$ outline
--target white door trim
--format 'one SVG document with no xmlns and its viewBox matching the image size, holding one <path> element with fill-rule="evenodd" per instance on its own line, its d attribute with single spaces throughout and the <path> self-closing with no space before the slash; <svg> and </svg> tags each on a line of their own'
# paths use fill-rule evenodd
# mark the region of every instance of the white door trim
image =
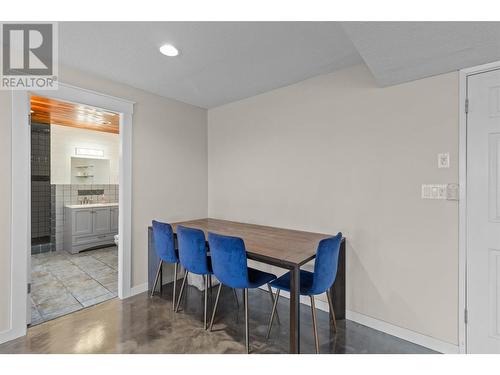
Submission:
<svg viewBox="0 0 500 375">
<path fill-rule="evenodd" d="M 25 335 L 27 331 L 26 323 L 27 263 L 30 252 L 30 172 L 30 158 L 29 93 L 25 91 L 13 91 L 12 96 L 12 177 L 11 223 L 11 284 L 10 299 L 11 303 L 10 320 L 10 328 L 0 333 L 0 343 Z M 120 300 L 131 296 L 131 241 L 132 195 L 132 119 L 134 102 L 70 85 L 59 83 L 58 91 L 32 91 L 31 93 L 56 99 L 85 104 L 114 112 L 120 113 L 120 122 L 119 199 L 119 267 L 118 293 Z"/>
<path fill-rule="evenodd" d="M 459 332 L 459 347 L 461 353 L 467 353 L 467 325 L 465 322 L 465 311 L 467 307 L 467 210 L 467 120 L 465 104 L 467 96 L 467 77 L 471 75 L 498 69 L 500 69 L 500 61 L 486 64 L 460 70 L 459 75 L 459 185 L 460 187 L 459 212 L 459 309 L 458 313 L 459 321 L 458 334 Z"/>
</svg>

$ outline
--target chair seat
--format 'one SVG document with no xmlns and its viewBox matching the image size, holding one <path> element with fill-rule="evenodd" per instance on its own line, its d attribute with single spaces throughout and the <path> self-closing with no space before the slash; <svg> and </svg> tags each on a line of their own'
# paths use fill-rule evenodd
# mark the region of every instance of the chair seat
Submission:
<svg viewBox="0 0 500 375">
<path fill-rule="evenodd" d="M 248 288 L 257 288 L 270 282 L 276 279 L 276 276 L 272 274 L 262 271 L 251 268 L 248 268 L 248 279 L 249 283 L 247 287 Z"/>
<path fill-rule="evenodd" d="M 313 282 L 313 278 L 314 274 L 311 272 L 303 270 L 300 270 L 300 295 L 312 295 L 317 294 L 312 291 Z M 289 292 L 290 290 L 290 279 L 291 273 L 287 271 L 287 273 L 273 281 L 270 284 L 272 287 Z"/>
</svg>

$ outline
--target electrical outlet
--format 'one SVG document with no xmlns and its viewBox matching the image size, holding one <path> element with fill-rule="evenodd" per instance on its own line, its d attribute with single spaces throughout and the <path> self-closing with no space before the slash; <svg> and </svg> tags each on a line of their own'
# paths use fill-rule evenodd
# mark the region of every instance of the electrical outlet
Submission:
<svg viewBox="0 0 500 375">
<path fill-rule="evenodd" d="M 438 168 L 449 168 L 450 166 L 450 160 L 449 153 L 441 153 L 439 154 L 438 155 Z"/>
</svg>

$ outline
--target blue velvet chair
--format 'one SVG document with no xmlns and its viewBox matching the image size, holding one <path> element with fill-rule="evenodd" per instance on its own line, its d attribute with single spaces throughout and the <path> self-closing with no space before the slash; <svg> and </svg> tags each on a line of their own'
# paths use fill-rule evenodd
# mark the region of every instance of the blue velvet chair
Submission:
<svg viewBox="0 0 500 375">
<path fill-rule="evenodd" d="M 336 323 L 332 300 L 328 291 L 335 281 L 337 272 L 340 247 L 342 239 L 342 233 L 338 233 L 336 236 L 324 239 L 319 243 L 316 255 L 314 269 L 314 273 L 303 270 L 300 271 L 300 295 L 310 296 L 314 336 L 316 353 L 319 353 L 319 341 L 317 331 L 317 326 L 314 295 L 319 295 L 326 292 L 335 331 L 336 331 Z M 273 308 L 268 328 L 267 338 L 269 338 L 280 293 L 281 290 L 290 292 L 290 271 L 269 284 L 278 290 L 274 301 Z"/>
<path fill-rule="evenodd" d="M 184 276 L 176 309 L 175 311 L 177 312 L 182 299 L 188 274 L 191 273 L 203 276 L 204 284 L 204 328 L 207 329 L 207 311 L 208 293 L 209 283 L 211 289 L 211 282 L 212 268 L 210 258 L 207 254 L 207 250 L 205 236 L 204 232 L 198 229 L 190 228 L 178 225 L 176 230 L 177 234 L 178 246 L 180 263 L 186 270 Z"/>
<path fill-rule="evenodd" d="M 154 247 L 157 254 L 160 259 L 154 284 L 150 295 L 153 296 L 155 290 L 161 274 L 163 262 L 174 264 L 175 269 L 174 273 L 173 292 L 173 308 L 175 311 L 176 291 L 176 283 L 177 279 L 179 258 L 175 246 L 174 234 L 171 225 L 169 224 L 156 221 L 153 221 L 153 233 Z"/>
<path fill-rule="evenodd" d="M 223 284 L 232 288 L 239 288 L 244 289 L 245 327 L 246 339 L 246 349 L 249 354 L 249 329 L 248 306 L 248 289 L 253 288 L 257 288 L 276 279 L 275 275 L 247 267 L 247 262 L 246 249 L 243 240 L 240 238 L 221 235 L 213 233 L 208 233 L 208 239 L 212 261 L 212 265 L 214 274 L 220 283 L 217 293 L 215 304 L 212 314 L 210 325 L 210 332 L 212 329 L 221 290 Z"/>
</svg>

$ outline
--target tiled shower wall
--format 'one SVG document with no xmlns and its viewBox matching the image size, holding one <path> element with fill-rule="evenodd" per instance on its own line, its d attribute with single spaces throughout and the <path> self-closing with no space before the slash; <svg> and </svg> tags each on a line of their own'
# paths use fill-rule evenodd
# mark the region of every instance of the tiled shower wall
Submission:
<svg viewBox="0 0 500 375">
<path fill-rule="evenodd" d="M 51 229 L 50 225 L 51 221 L 50 209 L 51 189 L 50 182 L 42 181 L 35 181 L 37 180 L 31 182 L 31 201 L 32 213 L 31 218 L 32 242 L 37 243 L 44 243 L 49 242 L 49 238 L 51 234 Z M 47 238 L 47 240 L 42 240 L 43 238 Z"/>
<path fill-rule="evenodd" d="M 54 228 L 56 249 L 58 251 L 63 250 L 64 232 L 64 205 L 79 204 L 78 195 L 79 197 L 78 191 L 89 190 L 104 190 L 104 197 L 101 201 L 101 196 L 87 196 L 97 203 L 99 197 L 99 203 L 119 203 L 119 185 L 52 185 L 53 195 L 52 201 L 54 214 L 53 217 L 52 228 Z"/>
<path fill-rule="evenodd" d="M 50 176 L 50 127 L 46 125 L 42 124 L 33 123 L 31 129 L 31 227 L 32 244 L 38 245 L 38 251 L 41 244 L 47 244 L 50 251 L 51 221 L 51 214 L 50 199 L 51 195 Z"/>
</svg>

